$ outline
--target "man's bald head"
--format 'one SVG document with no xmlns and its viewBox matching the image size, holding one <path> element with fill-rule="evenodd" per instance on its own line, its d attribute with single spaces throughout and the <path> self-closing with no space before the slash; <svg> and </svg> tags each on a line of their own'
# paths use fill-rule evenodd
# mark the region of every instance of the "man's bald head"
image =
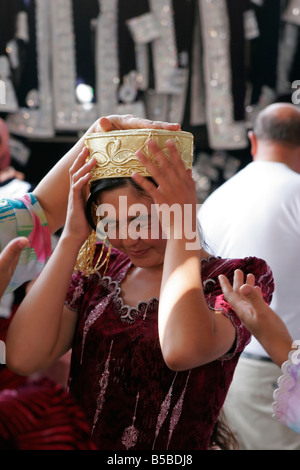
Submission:
<svg viewBox="0 0 300 470">
<path fill-rule="evenodd" d="M 258 115 L 253 131 L 258 140 L 272 142 L 291 147 L 300 147 L 300 110 L 294 105 L 287 103 L 276 103 L 267 107 L 262 111 Z"/>
</svg>

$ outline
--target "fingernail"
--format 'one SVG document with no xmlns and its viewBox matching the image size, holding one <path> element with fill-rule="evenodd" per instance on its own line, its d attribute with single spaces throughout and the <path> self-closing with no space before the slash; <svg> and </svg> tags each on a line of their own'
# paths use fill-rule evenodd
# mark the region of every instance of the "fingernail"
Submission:
<svg viewBox="0 0 300 470">
<path fill-rule="evenodd" d="M 18 242 L 18 246 L 21 250 L 22 249 L 26 248 L 29 244 L 29 240 L 27 238 L 27 242 L 26 240 L 21 240 Z"/>
<path fill-rule="evenodd" d="M 246 296 L 251 294 L 252 290 L 248 285 L 244 285 L 243 288 L 243 295 L 245 295 Z"/>
</svg>

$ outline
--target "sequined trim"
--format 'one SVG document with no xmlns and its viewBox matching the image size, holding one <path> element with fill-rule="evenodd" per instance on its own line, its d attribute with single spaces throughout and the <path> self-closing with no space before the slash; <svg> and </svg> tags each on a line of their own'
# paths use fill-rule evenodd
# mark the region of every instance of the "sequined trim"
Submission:
<svg viewBox="0 0 300 470">
<path fill-rule="evenodd" d="M 177 48 L 175 34 L 175 29 L 172 0 L 150 0 L 149 3 L 151 10 L 158 22 L 160 35 L 152 43 L 153 56 L 155 79 L 155 94 L 166 94 L 167 105 L 169 109 L 168 112 L 168 120 L 172 122 L 182 122 L 186 101 L 186 96 L 188 81 L 188 72 L 187 68 L 178 66 Z"/>
<path fill-rule="evenodd" d="M 82 362 L 86 338 L 90 328 L 97 320 L 102 314 L 109 303 L 117 293 L 120 288 L 119 285 L 122 280 L 125 276 L 127 272 L 131 265 L 130 261 L 120 272 L 117 280 L 113 280 L 108 276 L 101 277 L 99 273 L 96 273 L 99 279 L 98 280 L 99 287 L 101 290 L 101 287 L 107 290 L 108 294 L 91 310 L 86 319 L 83 329 L 83 334 L 81 354 L 81 364 Z M 82 283 L 80 280 L 80 283 L 75 290 L 71 304 L 74 300 L 74 296 L 80 295 L 82 292 Z"/>
<path fill-rule="evenodd" d="M 113 113 L 120 114 L 133 114 L 142 117 L 146 117 L 145 107 L 143 101 L 135 101 L 137 88 L 139 87 L 139 81 L 140 75 L 135 71 L 130 72 L 127 77 L 122 77 L 124 84 L 120 87 L 118 52 L 118 36 L 117 32 L 118 20 L 118 4 L 117 0 L 99 0 L 100 13 L 97 25 L 96 53 L 97 73 L 98 115 L 108 115 Z M 145 52 L 146 52 L 142 45 L 137 45 L 138 59 L 138 66 L 143 67 L 147 66 Z M 119 97 L 123 102 L 119 104 Z M 134 78 L 133 82 L 130 81 Z"/>
<path fill-rule="evenodd" d="M 79 299 L 82 294 L 84 294 L 84 290 L 83 287 L 84 283 L 83 278 L 80 278 L 79 282 L 78 284 L 74 290 L 71 302 L 71 305 L 75 303 L 77 299 Z"/>
<path fill-rule="evenodd" d="M 83 356 L 86 339 L 86 337 L 90 328 L 98 319 L 103 313 L 105 309 L 110 301 L 112 296 L 112 294 L 110 294 L 103 299 L 89 314 L 85 322 L 83 330 L 82 346 L 80 363 L 82 363 Z"/>
<path fill-rule="evenodd" d="M 158 299 L 155 297 L 150 298 L 148 301 L 140 301 L 135 307 L 124 304 L 124 302 L 121 296 L 121 287 L 119 282 L 113 280 L 108 276 L 104 276 L 100 284 L 105 288 L 111 293 L 114 304 L 120 316 L 121 320 L 129 323 L 133 323 L 136 319 L 142 317 L 144 321 L 147 315 L 148 307 L 153 304 L 153 302 L 158 304 Z"/>
<path fill-rule="evenodd" d="M 50 24 L 50 6 L 54 0 L 35 0 L 36 8 L 36 16 L 35 20 L 36 28 L 37 56 L 37 65 L 39 89 L 38 91 L 39 101 L 39 109 L 20 108 L 18 112 L 8 117 L 7 122 L 10 131 L 15 134 L 27 137 L 54 137 L 53 114 L 53 106 L 51 84 L 50 79 L 51 75 L 50 68 L 50 49 L 51 45 Z"/>
<path fill-rule="evenodd" d="M 160 37 L 159 24 L 155 16 L 152 12 L 148 12 L 136 17 L 132 18 L 127 21 L 127 24 L 131 33 L 136 44 L 147 44 Z"/>
<path fill-rule="evenodd" d="M 117 31 L 117 0 L 99 0 L 100 15 L 99 16 L 97 26 L 96 53 L 96 61 L 99 65 L 97 72 L 97 78 L 98 108 L 99 115 L 110 115 L 115 111 L 117 103 L 117 91 L 119 84 L 118 56 Z"/>
<path fill-rule="evenodd" d="M 97 106 L 92 103 L 87 107 L 76 102 L 76 78 L 77 74 L 76 67 L 76 57 L 75 38 L 73 26 L 73 7 L 72 0 L 51 0 L 52 34 L 52 47 L 53 59 L 52 63 L 53 75 L 54 103 L 55 124 L 56 130 L 68 130 L 72 129 L 77 130 L 86 129 L 90 127 L 91 123 L 98 118 Z"/>
<path fill-rule="evenodd" d="M 207 291 L 214 287 L 216 284 L 216 280 L 209 278 L 210 279 L 206 279 L 203 283 L 204 292 L 205 291 Z"/>
<path fill-rule="evenodd" d="M 240 123 L 234 122 L 233 115 L 233 100 L 231 90 L 231 75 L 229 37 L 230 39 L 226 0 L 198 0 L 200 11 L 202 37 L 204 49 L 204 63 L 205 81 L 207 120 L 210 145 L 212 149 L 239 149 L 247 147 L 247 140 L 246 131 L 244 123 Z"/>
<path fill-rule="evenodd" d="M 0 55 L 0 83 L 1 87 L 0 91 L 0 113 L 14 113 L 18 111 L 18 106 L 17 99 L 11 78 L 10 66 L 8 58 L 6 55 Z M 6 48 L 12 51 L 14 46 L 13 44 L 8 44 Z M 14 52 L 10 52 L 10 56 L 12 56 Z M 3 88 L 4 96 L 1 92 Z"/>
<path fill-rule="evenodd" d="M 156 441 L 162 426 L 170 412 L 172 394 L 173 392 L 174 384 L 178 374 L 178 372 L 176 372 L 171 385 L 167 394 L 161 406 L 157 421 L 155 433 L 155 438 L 153 443 L 152 450 L 155 448 Z M 179 421 L 181 414 L 185 395 L 188 382 L 190 377 L 191 371 L 189 371 L 184 388 L 178 400 L 174 406 L 171 415 L 169 427 L 169 434 L 168 441 L 166 449 L 168 449 L 174 430 L 176 426 Z"/>
<path fill-rule="evenodd" d="M 135 50 L 137 73 L 138 73 L 137 78 L 138 87 L 140 90 L 147 91 L 149 84 L 149 79 L 148 74 L 149 66 L 148 47 L 147 45 L 160 36 L 159 26 L 155 16 L 150 12 L 149 12 L 127 20 L 127 24 L 133 38 L 135 45 Z"/>
<path fill-rule="evenodd" d="M 154 303 L 158 304 L 158 300 L 155 296 L 147 301 L 142 301 L 138 303 L 136 307 L 129 306 L 124 304 L 122 297 L 120 297 L 121 289 L 118 291 L 119 296 L 115 298 L 115 305 L 120 315 L 121 320 L 129 323 L 133 323 L 136 319 L 141 317 L 144 321 L 146 318 L 149 306 Z"/>
<path fill-rule="evenodd" d="M 190 104 L 191 108 L 190 119 L 192 126 L 205 125 L 206 121 L 205 105 L 204 90 L 204 81 L 202 61 L 202 46 L 200 26 L 200 21 L 199 10 L 197 9 L 195 21 L 193 43 L 192 59 L 192 63 L 191 90 L 191 100 Z"/>
<path fill-rule="evenodd" d="M 107 306 L 112 299 L 116 294 L 118 287 L 118 282 L 113 280 L 109 277 L 104 277 L 99 279 L 99 284 L 109 292 L 90 312 L 87 317 L 83 329 L 83 334 L 81 356 L 81 364 L 82 362 L 86 338 L 90 328 L 98 319 L 104 312 Z"/>
<path fill-rule="evenodd" d="M 173 93 L 172 86 L 172 79 L 177 66 L 177 54 L 173 16 L 172 4 L 171 0 L 149 0 L 149 3 L 151 11 L 156 18 L 159 26 L 160 36 L 153 41 L 153 50 L 154 68 L 156 88 L 156 93 L 164 93 L 168 94 Z"/>
<path fill-rule="evenodd" d="M 125 429 L 122 438 L 122 444 L 126 447 L 127 451 L 130 448 L 135 446 L 138 440 L 139 432 L 135 426 L 136 416 L 137 407 L 139 398 L 139 392 L 138 392 L 136 397 L 136 401 L 133 419 L 132 420 L 132 425 Z"/>
<path fill-rule="evenodd" d="M 181 394 L 179 399 L 175 405 L 173 409 L 172 414 L 170 419 L 169 434 L 167 449 L 169 448 L 169 445 L 175 428 L 180 418 L 184 400 L 184 398 L 186 391 L 188 382 L 190 377 L 191 371 L 189 371 L 186 381 L 185 386 Z"/>
<path fill-rule="evenodd" d="M 93 433 L 98 420 L 102 410 L 105 400 L 106 388 L 107 390 L 110 372 L 109 369 L 111 354 L 113 343 L 113 339 L 110 346 L 110 348 L 109 353 L 106 361 L 103 373 L 100 380 L 99 379 L 99 384 L 100 392 L 97 399 L 97 405 L 93 423 L 92 432 Z"/>
<path fill-rule="evenodd" d="M 153 443 L 152 450 L 154 449 L 156 442 L 158 436 L 161 428 L 168 415 L 170 407 L 171 399 L 172 396 L 174 383 L 178 374 L 177 371 L 167 394 L 164 400 L 161 405 L 160 410 L 160 412 L 158 416 L 157 421 L 155 433 L 155 438 Z"/>
<path fill-rule="evenodd" d="M 289 79 L 289 73 L 291 69 L 292 62 L 295 55 L 298 42 L 298 34 L 299 26 L 291 23 L 284 24 L 282 34 L 280 39 L 279 48 L 278 58 L 277 73 L 277 87 L 276 91 L 278 96 L 291 93 L 291 83 Z"/>
</svg>

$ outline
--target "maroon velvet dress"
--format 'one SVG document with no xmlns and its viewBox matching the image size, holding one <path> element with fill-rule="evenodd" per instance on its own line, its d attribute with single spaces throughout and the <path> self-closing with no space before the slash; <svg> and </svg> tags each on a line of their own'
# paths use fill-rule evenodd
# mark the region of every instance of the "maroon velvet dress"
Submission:
<svg viewBox="0 0 300 470">
<path fill-rule="evenodd" d="M 160 348 L 158 336 L 158 298 L 142 301 L 134 308 L 124 305 L 120 294 L 123 280 L 131 265 L 130 258 L 113 248 L 108 269 L 104 276 L 99 273 L 86 277 L 79 273 L 73 275 L 67 297 L 67 306 L 78 312 L 78 322 L 73 345 L 69 388 L 86 415 L 91 428 L 92 438 L 98 448 L 104 450 L 199 450 L 208 448 L 211 434 L 224 402 L 239 357 L 251 336 L 224 299 L 217 277 L 221 273 L 226 275 L 232 283 L 234 270 L 240 268 L 245 273 L 253 273 L 266 301 L 270 302 L 273 289 L 272 273 L 264 261 L 253 257 L 239 260 L 229 260 L 213 257 L 202 261 L 202 274 L 205 296 L 210 308 L 220 310 L 230 318 L 236 329 L 236 343 L 228 354 L 206 365 L 182 372 L 174 372 L 165 365 Z"/>
</svg>

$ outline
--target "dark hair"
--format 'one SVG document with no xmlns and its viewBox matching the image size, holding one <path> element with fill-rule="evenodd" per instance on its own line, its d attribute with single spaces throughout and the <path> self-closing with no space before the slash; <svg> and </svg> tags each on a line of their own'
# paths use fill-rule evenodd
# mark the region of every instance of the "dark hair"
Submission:
<svg viewBox="0 0 300 470">
<path fill-rule="evenodd" d="M 216 422 L 210 439 L 209 450 L 219 449 L 224 450 L 238 450 L 238 443 L 236 438 L 229 426 L 223 410 L 222 410 Z"/>
<path fill-rule="evenodd" d="M 296 147 L 300 146 L 300 114 L 298 118 L 295 114 L 283 117 L 278 114 L 280 113 L 261 112 L 258 116 L 253 131 L 258 139 L 266 141 L 274 141 L 292 147 Z"/>
<path fill-rule="evenodd" d="M 102 191 L 107 191 L 123 187 L 130 186 L 134 188 L 138 191 L 145 194 L 144 190 L 140 186 L 136 184 L 132 178 L 128 177 L 121 177 L 119 178 L 106 178 L 97 180 L 92 182 L 90 188 L 90 194 L 86 203 L 85 210 L 86 217 L 89 223 L 93 230 L 96 230 L 96 224 L 92 212 L 92 208 L 93 204 L 97 205 L 97 199 Z M 156 184 L 154 180 L 150 177 L 148 177 L 149 180 Z"/>
</svg>

